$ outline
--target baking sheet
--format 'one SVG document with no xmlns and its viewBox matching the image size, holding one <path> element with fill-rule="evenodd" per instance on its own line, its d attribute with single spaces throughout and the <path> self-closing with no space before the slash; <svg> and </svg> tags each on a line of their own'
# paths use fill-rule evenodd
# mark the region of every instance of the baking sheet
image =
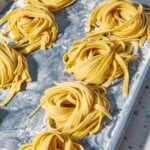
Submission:
<svg viewBox="0 0 150 150">
<path fill-rule="evenodd" d="M 12 100 L 6 108 L 0 108 L 0 150 L 17 150 L 19 146 L 25 143 L 30 142 L 33 137 L 40 132 L 46 130 L 46 115 L 42 109 L 32 118 L 30 120 L 29 117 L 30 113 L 34 110 L 39 103 L 41 97 L 46 89 L 54 86 L 54 81 L 60 82 L 67 81 L 72 81 L 75 79 L 63 71 L 64 67 L 62 60 L 63 54 L 67 52 L 73 41 L 80 39 L 85 36 L 85 29 L 87 18 L 90 13 L 102 0 L 78 0 L 75 4 L 63 10 L 55 15 L 59 28 L 59 33 L 57 42 L 53 44 L 53 48 L 46 51 L 37 51 L 27 57 L 30 73 L 33 81 L 27 85 L 26 90 L 18 93 Z M 109 122 L 105 128 L 100 132 L 98 134 L 89 136 L 84 139 L 79 143 L 82 143 L 86 150 L 116 150 L 118 145 L 119 140 L 124 133 L 124 130 L 138 100 L 138 97 L 141 91 L 142 86 L 145 80 L 150 68 L 150 40 L 148 40 L 140 51 L 140 59 L 135 63 L 130 64 L 130 73 L 131 77 L 129 97 L 123 97 L 122 92 L 122 82 L 123 81 L 119 80 L 112 85 L 108 90 L 108 96 L 110 100 L 111 104 L 111 112 L 113 116 L 113 120 Z M 7 7 L 7 11 L 23 6 L 25 2 L 24 0 L 19 0 L 10 6 L 12 7 Z M 6 96 L 9 90 L 0 90 L 0 101 L 2 101 Z M 137 2 L 139 2 L 148 5 L 150 2 L 143 0 Z"/>
</svg>

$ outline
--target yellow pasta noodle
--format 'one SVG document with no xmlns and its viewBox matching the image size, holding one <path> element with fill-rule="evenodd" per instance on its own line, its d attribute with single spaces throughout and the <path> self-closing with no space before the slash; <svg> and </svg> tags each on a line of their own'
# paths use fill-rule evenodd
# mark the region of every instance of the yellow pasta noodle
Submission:
<svg viewBox="0 0 150 150">
<path fill-rule="evenodd" d="M 3 106 L 7 105 L 13 96 L 19 91 L 20 91 L 21 87 L 22 84 L 28 81 L 32 81 L 31 80 L 30 76 L 28 72 L 28 67 L 26 59 L 20 54 L 15 51 L 14 49 L 10 48 L 6 45 L 4 43 L 0 42 L 0 88 L 3 89 L 7 88 L 11 88 L 10 91 L 8 95 L 4 101 L 0 103 L 1 106 Z"/>
<path fill-rule="evenodd" d="M 84 150 L 84 148 L 79 144 L 72 142 L 71 138 L 67 135 L 65 135 L 57 131 L 53 130 L 54 131 L 46 131 L 39 134 L 34 138 L 32 143 L 30 144 L 26 144 L 22 146 L 21 146 L 19 150 Z"/>
<path fill-rule="evenodd" d="M 14 42 L 16 43 L 15 48 L 17 48 L 23 54 L 28 54 L 38 49 L 44 50 L 51 47 L 53 42 L 56 40 L 58 30 L 53 16 L 52 13 L 50 13 L 48 9 L 42 5 L 34 4 L 35 5 L 24 6 L 26 7 L 19 8 L 10 12 L 0 19 L 0 25 L 2 25 L 7 22 L 8 24 L 7 28 L 3 31 L 0 35 L 1 38 L 8 42 Z M 12 36 L 10 37 L 9 33 L 10 34 L 11 32 Z"/>
<path fill-rule="evenodd" d="M 43 4 L 48 7 L 49 10 L 55 12 L 61 10 L 61 9 L 70 5 L 74 3 L 76 0 L 27 0 L 27 3 L 30 4 L 35 4 L 40 3 L 38 4 Z"/>
<path fill-rule="evenodd" d="M 144 10 L 143 6 L 140 4 L 132 3 L 131 1 L 127 0 L 110 0 L 106 2 L 97 7 L 92 13 L 89 18 L 88 23 L 88 28 L 90 32 L 89 33 L 90 36 L 94 36 L 94 34 L 99 34 L 109 36 L 111 35 L 116 36 L 120 38 L 125 38 L 129 40 L 130 41 L 137 40 L 139 44 L 139 46 L 142 46 L 146 39 L 150 38 L 150 18 L 146 13 Z"/>
<path fill-rule="evenodd" d="M 123 91 L 124 95 L 128 95 L 129 74 L 128 71 L 128 63 L 133 60 L 137 59 L 137 56 L 133 55 L 133 50 L 132 45 L 128 45 L 130 44 L 126 41 L 123 41 L 116 38 L 111 38 L 96 36 L 93 38 L 85 38 L 81 40 L 74 42 L 68 53 L 67 52 L 64 56 L 65 70 L 69 73 L 73 73 L 73 75 L 77 78 L 75 79 L 83 80 L 89 83 L 94 84 L 101 84 L 106 87 L 107 87 L 111 84 L 113 80 L 118 78 L 123 75 L 124 76 L 123 87 Z"/>
<path fill-rule="evenodd" d="M 73 140 L 78 140 L 82 139 L 89 134 L 93 134 L 98 132 L 102 127 L 102 122 L 105 116 L 106 116 L 111 119 L 111 116 L 109 112 L 110 106 L 109 102 L 105 97 L 106 92 L 105 88 L 97 86 L 92 85 L 88 85 L 81 81 L 75 81 L 73 82 L 66 82 L 57 84 L 57 86 L 49 89 L 47 90 L 41 100 L 41 105 L 45 110 L 48 115 L 48 125 L 50 129 L 58 129 L 58 131 L 62 132 L 62 133 L 70 135 Z"/>
</svg>

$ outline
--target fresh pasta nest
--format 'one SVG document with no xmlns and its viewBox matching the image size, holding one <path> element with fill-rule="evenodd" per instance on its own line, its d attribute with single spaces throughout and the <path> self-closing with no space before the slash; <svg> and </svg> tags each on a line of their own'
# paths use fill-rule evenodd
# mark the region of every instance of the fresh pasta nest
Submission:
<svg viewBox="0 0 150 150">
<path fill-rule="evenodd" d="M 63 9 L 63 8 L 68 6 L 74 3 L 76 0 L 27 0 L 27 3 L 30 4 L 35 4 L 40 3 L 38 4 L 43 4 L 48 7 L 49 10 L 55 12 L 60 10 Z"/>
<path fill-rule="evenodd" d="M 132 3 L 131 1 L 127 0 L 109 0 L 109 1 L 102 4 L 95 9 L 92 13 L 89 18 L 88 25 L 89 33 L 89 35 L 98 34 L 109 36 L 111 35 L 116 36 L 120 38 L 124 38 L 129 40 L 130 41 L 136 40 L 139 44 L 139 46 L 142 46 L 146 39 L 150 38 L 150 18 L 146 13 L 144 10 L 143 6 L 140 4 Z"/>
<path fill-rule="evenodd" d="M 81 82 L 78 81 L 74 82 L 66 82 L 58 84 L 57 85 L 56 87 L 51 88 L 47 90 L 41 100 L 41 104 L 42 106 L 45 110 L 48 115 L 48 124 L 50 129 L 55 129 L 55 128 L 62 133 L 70 135 L 73 140 L 78 140 L 83 139 L 86 135 L 91 134 L 93 134 L 99 131 L 102 126 L 102 122 L 104 117 L 106 116 L 111 119 L 111 116 L 109 112 L 110 106 L 109 101 L 105 98 L 105 94 L 106 92 L 104 88 L 98 86 L 86 85 L 84 82 L 80 81 Z"/>
<path fill-rule="evenodd" d="M 48 9 L 42 5 L 35 4 L 33 5 L 29 5 L 12 11 L 5 15 L 0 21 L 0 25 L 1 25 L 7 22 L 8 23 L 8 27 L 1 33 L 0 37 L 4 40 L 8 42 L 15 42 L 15 48 L 17 48 L 23 54 L 28 54 L 38 49 L 44 50 L 51 47 L 53 42 L 56 40 L 57 34 L 57 26 L 55 22 L 54 16 L 50 13 Z M 10 37 L 9 35 L 11 32 L 12 36 Z"/>
<path fill-rule="evenodd" d="M 18 91 L 20 91 L 21 87 L 21 85 L 25 82 L 31 81 L 30 75 L 29 75 L 28 71 L 28 67 L 26 59 L 20 54 L 15 51 L 14 49 L 10 48 L 6 45 L 4 43 L 0 42 L 0 88 L 3 89 L 7 88 L 11 88 L 9 93 L 4 101 L 0 103 L 1 106 L 5 106 Z"/>
<path fill-rule="evenodd" d="M 116 38 L 112 38 L 102 37 L 95 36 L 95 38 L 90 37 L 74 42 L 68 53 L 67 52 L 64 56 L 65 70 L 69 73 L 73 73 L 73 75 L 77 78 L 75 79 L 83 80 L 89 83 L 94 84 L 101 84 L 106 87 L 108 87 L 112 82 L 114 80 L 118 78 L 123 75 L 124 76 L 123 87 L 123 91 L 124 95 L 128 95 L 128 85 L 129 81 L 128 64 L 131 61 L 135 60 L 138 56 L 133 55 L 133 46 L 126 41 L 123 41 Z"/>
<path fill-rule="evenodd" d="M 22 146 L 21 146 L 19 150 L 84 150 L 84 148 L 80 145 L 76 143 L 72 142 L 71 138 L 68 136 L 63 134 L 56 131 L 45 131 L 47 132 L 43 132 L 39 134 L 34 138 L 32 143 L 30 144 L 26 144 Z"/>
</svg>

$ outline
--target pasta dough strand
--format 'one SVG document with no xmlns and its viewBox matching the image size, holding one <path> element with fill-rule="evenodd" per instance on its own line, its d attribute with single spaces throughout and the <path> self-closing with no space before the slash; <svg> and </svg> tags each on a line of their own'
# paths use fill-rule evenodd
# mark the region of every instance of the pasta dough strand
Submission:
<svg viewBox="0 0 150 150">
<path fill-rule="evenodd" d="M 49 10 L 55 12 L 56 12 L 64 8 L 65 7 L 66 7 L 74 3 L 75 2 L 77 1 L 75 0 L 27 0 L 27 3 L 30 4 L 35 4 L 40 3 L 38 4 L 43 4 L 48 7 Z"/>
<path fill-rule="evenodd" d="M 83 80 L 91 84 L 99 84 L 104 86 L 107 87 L 112 83 L 112 81 L 118 78 L 123 75 L 124 76 L 123 87 L 123 91 L 124 95 L 128 95 L 128 87 L 129 81 L 128 64 L 129 62 L 137 59 L 137 56 L 133 55 L 133 48 L 129 43 L 128 41 L 123 41 L 119 39 L 114 37 L 110 38 L 95 35 L 97 36 L 93 37 L 87 37 L 78 41 L 74 42 L 68 53 L 67 52 L 64 56 L 65 70 L 69 73 L 73 73 L 73 75 L 77 78 L 75 79 Z"/>
<path fill-rule="evenodd" d="M 109 1 L 102 4 L 95 9 L 91 14 L 88 21 L 89 36 L 93 36 L 96 34 L 104 35 L 106 36 L 111 35 L 116 36 L 120 38 L 125 38 L 129 40 L 131 42 L 134 40 L 138 41 L 140 47 L 143 45 L 146 39 L 150 38 L 150 18 L 144 10 L 143 6 L 140 4 L 132 3 L 131 1 L 127 0 L 109 0 Z"/>
<path fill-rule="evenodd" d="M 14 42 L 16 43 L 14 47 L 18 49 L 23 54 L 28 54 L 38 49 L 44 50 L 51 47 L 53 42 L 56 40 L 58 30 L 56 22 L 55 24 L 55 19 L 52 13 L 50 13 L 48 9 L 42 5 L 36 4 L 32 5 L 29 5 L 21 8 L 17 8 L 17 9 L 10 12 L 0 19 L 0 25 L 3 25 L 4 23 L 8 23 L 8 27 L 0 34 L 0 38 L 8 42 Z M 12 36 L 10 37 L 9 35 L 11 32 Z"/>
<path fill-rule="evenodd" d="M 72 141 L 68 135 L 65 135 L 57 131 L 53 130 L 54 131 L 46 131 L 39 134 L 34 138 L 32 143 L 30 144 L 26 144 L 22 146 L 21 146 L 19 150 L 34 150 L 32 149 L 37 150 L 59 150 L 57 149 L 62 150 L 84 150 L 84 148 L 80 145 L 76 143 L 72 142 Z"/>
<path fill-rule="evenodd" d="M 100 128 L 102 128 L 102 122 L 104 117 L 106 116 L 110 119 L 112 118 L 109 112 L 110 106 L 109 102 L 105 97 L 106 92 L 105 88 L 97 86 L 91 85 L 87 85 L 83 82 L 79 81 L 74 81 L 76 82 L 66 82 L 57 84 L 57 86 L 49 89 L 47 90 L 41 100 L 41 104 L 42 106 L 45 110 L 48 115 L 49 119 L 48 120 L 48 125 L 50 129 L 50 130 L 55 129 L 65 134 L 66 134 L 70 135 L 73 140 L 78 140 L 82 139 L 89 134 L 93 134 L 99 131 Z"/>
<path fill-rule="evenodd" d="M 15 51 L 14 49 L 10 48 L 5 44 L 1 42 L 0 43 L 0 88 L 4 89 L 7 88 L 11 88 L 9 93 L 3 102 L 0 103 L 1 106 L 4 106 L 8 104 L 11 99 L 17 92 L 21 90 L 21 85 L 26 82 L 31 81 L 30 75 L 29 75 L 27 62 L 25 58 L 20 54 Z"/>
</svg>

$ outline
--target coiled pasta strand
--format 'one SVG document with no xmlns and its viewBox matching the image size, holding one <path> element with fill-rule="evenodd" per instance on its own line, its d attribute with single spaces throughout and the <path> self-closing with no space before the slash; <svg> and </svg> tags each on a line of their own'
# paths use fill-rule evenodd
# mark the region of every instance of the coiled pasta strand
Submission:
<svg viewBox="0 0 150 150">
<path fill-rule="evenodd" d="M 123 85 L 123 91 L 124 95 L 128 95 L 128 87 L 129 81 L 128 64 L 129 62 L 137 59 L 137 56 L 136 56 L 132 54 L 133 49 L 132 45 L 129 45 L 128 41 L 123 41 L 117 38 L 109 38 L 101 36 L 95 36 L 88 38 L 87 37 L 81 40 L 74 42 L 68 53 L 67 52 L 64 56 L 65 70 L 69 73 L 73 73 L 73 75 L 77 78 L 75 79 L 83 80 L 91 84 L 101 84 L 106 87 L 107 87 L 111 84 L 113 80 L 118 78 L 123 75 L 124 76 Z"/>
<path fill-rule="evenodd" d="M 150 38 L 150 18 L 146 13 L 144 10 L 143 6 L 140 4 L 132 3 L 131 1 L 127 0 L 109 0 L 109 1 L 102 4 L 95 9 L 91 14 L 88 21 L 89 36 L 95 36 L 95 34 L 99 34 L 107 36 L 113 35 L 118 37 L 127 39 L 132 42 L 134 40 L 138 41 L 140 47 L 143 45 L 146 39 Z"/>
<path fill-rule="evenodd" d="M 40 3 L 38 4 L 43 4 L 48 7 L 49 10 L 55 12 L 60 10 L 63 9 L 63 8 L 68 6 L 74 3 L 76 0 L 27 0 L 27 3 L 30 4 L 35 4 Z"/>
<path fill-rule="evenodd" d="M 31 81 L 30 75 L 29 75 L 27 62 L 25 58 L 20 54 L 15 51 L 14 49 L 10 48 L 5 44 L 1 42 L 0 43 L 0 88 L 3 89 L 7 88 L 11 88 L 9 93 L 3 102 L 0 103 L 1 106 L 3 106 L 7 105 L 13 96 L 21 89 L 21 85 L 26 82 Z"/>
<path fill-rule="evenodd" d="M 8 23 L 8 27 L 1 33 L 0 37 L 4 40 L 8 42 L 16 42 L 15 48 L 19 49 L 22 54 L 28 54 L 38 49 L 39 48 L 42 50 L 44 50 L 51 47 L 53 42 L 56 40 L 58 30 L 55 21 L 54 16 L 50 13 L 48 9 L 42 5 L 34 4 L 35 5 L 24 6 L 26 7 L 19 8 L 10 12 L 0 19 L 0 25 L 3 25 L 4 23 Z M 9 37 L 10 32 L 12 35 L 12 37 Z"/>
<path fill-rule="evenodd" d="M 112 118 L 109 112 L 110 107 L 110 103 L 109 102 L 105 97 L 106 92 L 105 88 L 99 86 L 89 85 L 88 85 L 81 81 L 75 81 L 73 82 L 66 82 L 57 84 L 57 86 L 49 89 L 47 90 L 41 100 L 41 105 L 45 110 L 48 115 L 48 125 L 50 129 L 55 129 L 55 128 L 62 133 L 70 135 L 73 140 L 78 140 L 82 139 L 89 134 L 93 134 L 99 131 L 102 127 L 102 122 L 104 117 L 106 116 L 110 119 Z"/>
<path fill-rule="evenodd" d="M 34 138 L 32 143 L 30 144 L 26 144 L 22 146 L 21 146 L 19 150 L 84 150 L 84 148 L 80 145 L 76 143 L 72 142 L 71 138 L 68 136 L 61 133 L 57 131 L 53 131 L 55 130 L 51 131 L 46 131 L 39 134 Z"/>
</svg>

